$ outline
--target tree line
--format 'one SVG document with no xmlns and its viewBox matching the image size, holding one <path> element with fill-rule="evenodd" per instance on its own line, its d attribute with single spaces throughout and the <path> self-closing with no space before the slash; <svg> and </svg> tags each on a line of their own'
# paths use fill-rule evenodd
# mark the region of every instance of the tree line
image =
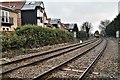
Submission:
<svg viewBox="0 0 120 80">
<path fill-rule="evenodd" d="M 105 19 L 107 20 L 104 20 L 100 21 L 99 27 L 100 31 L 101 34 L 108 37 L 116 37 L 116 31 L 120 31 L 120 15 L 119 13 L 116 17 L 116 19 L 115 17 L 112 21 Z M 82 31 L 82 33 L 85 32 L 85 34 L 86 32 L 88 39 L 90 35 L 90 30 L 93 28 L 91 23 L 87 21 L 83 23 L 81 27 L 81 31 L 80 32 Z M 96 32 L 96 31 L 95 30 L 95 32 Z"/>
<path fill-rule="evenodd" d="M 108 25 L 107 26 L 105 29 L 105 31 L 107 35 L 107 36 L 111 37 L 115 37 L 116 35 L 116 31 L 120 31 L 120 14 L 119 14 L 115 17 L 117 18 L 113 18 L 115 19 Z"/>
</svg>

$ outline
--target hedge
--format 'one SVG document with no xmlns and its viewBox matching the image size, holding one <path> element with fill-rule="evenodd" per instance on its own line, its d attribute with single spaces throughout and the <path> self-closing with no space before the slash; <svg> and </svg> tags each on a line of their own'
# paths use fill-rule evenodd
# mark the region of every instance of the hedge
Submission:
<svg viewBox="0 0 120 80">
<path fill-rule="evenodd" d="M 52 45 L 60 43 L 64 43 L 73 41 L 73 37 L 72 33 L 70 33 L 67 31 L 66 31 L 59 29 L 45 28 L 39 27 L 41 26 L 31 25 L 25 25 L 23 26 L 18 29 L 16 29 L 14 33 L 10 35 L 7 35 L 3 34 L 2 37 L 2 51 L 12 50 L 17 49 L 32 48 L 41 47 L 41 46 Z"/>
</svg>

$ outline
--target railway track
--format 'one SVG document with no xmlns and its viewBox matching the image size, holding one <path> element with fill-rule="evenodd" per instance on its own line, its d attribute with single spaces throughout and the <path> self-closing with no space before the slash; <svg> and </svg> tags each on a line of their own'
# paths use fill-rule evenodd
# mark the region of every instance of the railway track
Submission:
<svg viewBox="0 0 120 80">
<path fill-rule="evenodd" d="M 68 64 L 75 60 L 76 60 L 76 59 L 81 57 L 87 53 L 91 50 L 93 49 L 101 43 L 103 41 L 99 41 L 99 42 L 94 44 L 94 45 L 91 46 L 93 47 L 88 48 L 84 51 L 81 53 L 74 56 L 73 56 L 65 61 L 55 66 L 41 74 L 36 77 L 35 76 L 33 80 L 38 80 L 42 78 L 45 78 L 46 75 L 48 75 L 53 72 L 59 69 L 63 66 L 67 66 L 65 65 Z M 85 78 L 85 77 L 89 72 L 93 66 L 98 60 L 102 54 L 102 53 L 105 49 L 107 44 L 107 40 L 106 43 L 102 50 L 100 52 L 99 51 L 97 56 L 92 63 L 85 69 L 79 78 L 80 80 L 84 78 Z"/>
<path fill-rule="evenodd" d="M 90 73 L 94 74 L 92 75 L 97 75 L 100 73 L 98 72 L 92 72 L 92 70 L 97 62 L 101 56 L 107 45 L 107 41 L 105 39 L 100 45 L 96 47 L 97 48 L 90 51 L 85 55 L 82 56 L 75 60 L 70 63 L 69 63 L 66 65 L 53 72 L 51 72 L 53 73 L 49 75 L 51 76 L 47 76 L 48 79 L 53 78 L 69 78 L 75 80 L 79 80 L 77 79 L 82 80 L 91 80 L 91 78 L 87 75 Z"/>
<path fill-rule="evenodd" d="M 90 39 L 92 40 L 88 40 L 83 43 L 79 43 L 73 44 L 66 46 L 57 48 L 50 50 L 49 50 L 42 52 L 39 53 L 39 52 L 35 54 L 30 55 L 32 54 L 30 54 L 21 56 L 23 57 L 21 58 L 17 57 L 16 59 L 10 59 L 10 61 L 8 62 L 4 62 L 0 63 L 0 67 L 1 65 L 5 65 L 13 63 L 17 61 L 21 61 L 26 59 L 38 56 L 51 53 L 59 51 L 65 49 L 79 45 L 83 45 L 82 44 L 94 41 L 99 40 L 97 39 Z"/>
<path fill-rule="evenodd" d="M 18 69 L 24 67 L 37 63 L 51 58 L 56 57 L 69 52 L 79 48 L 87 45 L 96 41 L 96 39 L 94 39 L 89 41 L 88 41 L 82 44 L 79 43 L 67 46 L 60 48 L 55 49 L 53 50 L 45 51 L 45 52 L 34 55 L 19 59 L 11 61 L 11 62 L 2 63 L 1 65 L 2 67 L 2 72 L 0 74 L 3 75 L 7 73 L 11 73 L 10 72 Z"/>
<path fill-rule="evenodd" d="M 95 43 L 89 42 L 92 44 L 87 44 L 86 46 L 76 49 L 73 51 L 68 52 L 59 56 L 51 58 L 52 59 L 45 60 L 41 62 L 39 62 L 33 65 L 32 63 L 31 65 L 24 67 L 20 68 L 4 74 L 5 76 L 9 76 L 11 78 L 29 78 L 34 79 L 36 80 L 49 73 L 68 63 L 73 60 L 76 59 L 76 58 L 81 56 L 85 54 L 91 50 L 92 49 L 99 45 L 102 41 L 101 39 L 97 41 L 92 41 Z M 76 51 L 79 51 L 77 54 Z"/>
<path fill-rule="evenodd" d="M 95 65 L 98 61 L 102 55 L 107 46 L 107 42 L 108 43 L 106 39 L 106 42 L 102 49 L 99 51 L 97 55 L 87 68 L 86 68 L 79 78 L 81 80 L 85 79 L 85 78 L 90 71 Z"/>
</svg>

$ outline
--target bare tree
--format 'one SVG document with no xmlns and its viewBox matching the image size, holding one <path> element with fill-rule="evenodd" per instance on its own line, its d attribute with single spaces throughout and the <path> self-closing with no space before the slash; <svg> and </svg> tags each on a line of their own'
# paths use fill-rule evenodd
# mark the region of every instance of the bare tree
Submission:
<svg viewBox="0 0 120 80">
<path fill-rule="evenodd" d="M 101 21 L 99 26 L 100 30 L 105 30 L 108 25 L 110 22 L 109 20 L 103 20 L 105 21 Z"/>
<path fill-rule="evenodd" d="M 101 21 L 99 27 L 100 31 L 101 29 L 101 34 L 104 36 L 106 36 L 106 32 L 105 31 L 106 27 L 110 24 L 110 21 L 108 20 L 103 20 L 105 21 Z"/>
<path fill-rule="evenodd" d="M 81 29 L 81 30 L 86 31 L 86 32 L 89 38 L 89 34 L 91 27 L 92 29 L 92 24 L 86 21 L 86 22 L 83 23 Z"/>
</svg>

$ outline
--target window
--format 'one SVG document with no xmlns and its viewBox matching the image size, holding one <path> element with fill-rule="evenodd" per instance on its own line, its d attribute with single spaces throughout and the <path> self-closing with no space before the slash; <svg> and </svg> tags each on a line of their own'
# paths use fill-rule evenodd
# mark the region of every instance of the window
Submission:
<svg viewBox="0 0 120 80">
<path fill-rule="evenodd" d="M 41 10 L 37 9 L 37 17 L 41 16 L 40 15 L 40 11 Z"/>
<path fill-rule="evenodd" d="M 6 28 L 7 31 L 9 31 L 9 28 Z"/>
<path fill-rule="evenodd" d="M 43 21 L 41 16 L 40 19 L 41 24 Z"/>
<path fill-rule="evenodd" d="M 3 31 L 10 31 L 10 28 L 8 27 L 3 27 L 3 29 L 2 27 Z"/>
<path fill-rule="evenodd" d="M 8 18 L 9 20 L 8 16 L 8 12 L 5 12 L 6 23 L 7 21 L 8 23 Z"/>
<path fill-rule="evenodd" d="M 5 31 L 5 28 L 3 28 L 3 31 Z"/>
<path fill-rule="evenodd" d="M 37 19 L 37 24 L 38 26 L 42 26 L 43 28 L 43 22 L 42 24 L 40 19 Z"/>
<path fill-rule="evenodd" d="M 37 19 L 37 25 L 40 26 L 40 19 Z"/>
<path fill-rule="evenodd" d="M 37 23 L 43 23 L 43 21 L 42 17 L 41 17 L 37 19 Z"/>
<path fill-rule="evenodd" d="M 37 9 L 37 17 L 43 17 L 43 12 L 41 12 L 41 9 Z"/>
<path fill-rule="evenodd" d="M 7 11 L 2 11 L 2 22 L 9 22 L 9 12 Z"/>
<path fill-rule="evenodd" d="M 2 11 L 2 22 L 4 22 L 4 11 Z"/>
</svg>

